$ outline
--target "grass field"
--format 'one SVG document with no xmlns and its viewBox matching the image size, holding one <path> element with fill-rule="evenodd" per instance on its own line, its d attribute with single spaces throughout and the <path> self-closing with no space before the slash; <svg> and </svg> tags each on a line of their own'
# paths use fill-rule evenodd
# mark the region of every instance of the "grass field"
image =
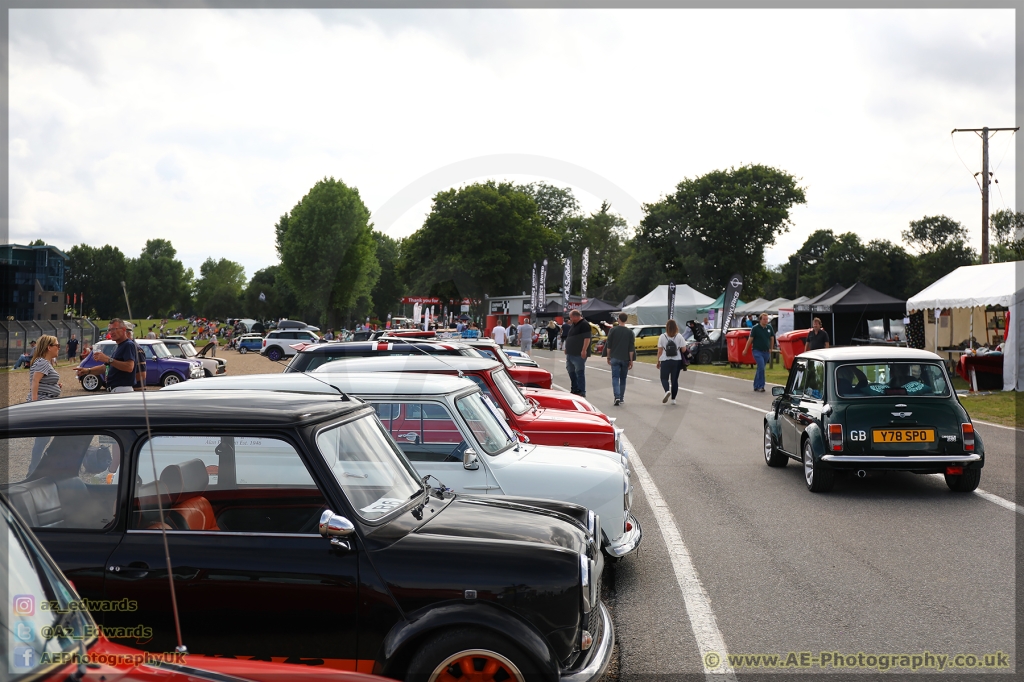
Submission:
<svg viewBox="0 0 1024 682">
<path fill-rule="evenodd" d="M 973 395 L 960 395 L 960 400 L 972 418 L 1007 426 L 1024 427 L 1024 394 L 1002 391 L 987 394 Z M 690 365 L 689 371 L 699 371 L 745 379 L 752 382 L 755 370 L 747 367 L 735 368 L 725 365 Z M 766 381 L 770 384 L 785 385 L 789 372 L 778 362 L 773 369 L 766 368 Z M 954 388 L 958 391 L 968 390 L 968 385 L 959 376 L 953 376 Z M 640 355 L 637 360 L 651 364 L 656 364 L 656 357 L 652 355 Z"/>
<path fill-rule="evenodd" d="M 134 331 L 138 338 L 145 338 L 151 326 L 155 327 L 153 330 L 159 337 L 160 318 L 152 319 L 148 319 L 143 318 L 129 320 L 135 327 Z M 178 328 L 184 326 L 188 328 L 183 334 L 190 339 L 194 339 L 197 333 L 197 327 L 191 324 L 186 320 L 178 320 L 168 319 L 165 329 L 165 334 L 176 334 Z M 110 320 L 99 320 L 93 319 L 91 323 L 96 324 L 100 331 L 100 338 L 105 338 L 105 331 Z M 218 340 L 222 345 L 226 342 L 223 338 Z"/>
</svg>

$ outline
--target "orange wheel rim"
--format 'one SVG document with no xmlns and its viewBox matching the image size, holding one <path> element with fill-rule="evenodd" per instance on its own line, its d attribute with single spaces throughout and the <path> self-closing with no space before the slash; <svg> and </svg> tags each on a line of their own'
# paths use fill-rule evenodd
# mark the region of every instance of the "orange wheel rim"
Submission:
<svg viewBox="0 0 1024 682">
<path fill-rule="evenodd" d="M 438 666 L 427 682 L 525 682 L 521 672 L 511 661 L 496 652 L 484 650 L 471 650 L 460 652 L 449 657 Z"/>
</svg>

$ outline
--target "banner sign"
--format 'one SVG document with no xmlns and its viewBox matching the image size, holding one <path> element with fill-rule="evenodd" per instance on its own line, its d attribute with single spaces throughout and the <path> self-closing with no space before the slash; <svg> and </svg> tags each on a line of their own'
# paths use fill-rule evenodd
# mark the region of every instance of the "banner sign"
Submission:
<svg viewBox="0 0 1024 682">
<path fill-rule="evenodd" d="M 567 257 L 564 261 L 563 292 L 563 311 L 568 312 L 569 308 L 569 299 L 572 280 L 571 259 Z"/>
<path fill-rule="evenodd" d="M 546 297 L 547 296 L 546 285 L 548 259 L 544 259 L 542 262 L 538 283 L 538 297 L 537 308 L 542 309 L 545 307 L 547 302 Z"/>
<path fill-rule="evenodd" d="M 524 305 L 524 312 L 533 312 L 537 307 L 539 294 L 538 287 L 538 274 L 537 265 L 535 262 L 533 265 L 532 275 L 531 298 L 529 311 L 526 310 Z"/>
<path fill-rule="evenodd" d="M 582 258 L 581 275 L 581 298 L 586 300 L 587 290 L 587 284 L 589 265 L 589 247 L 584 249 Z"/>
<path fill-rule="evenodd" d="M 490 300 L 490 312 L 493 314 L 509 314 L 509 300 Z"/>
<path fill-rule="evenodd" d="M 794 309 L 790 308 L 791 309 L 780 308 L 777 321 L 777 328 L 775 331 L 780 334 L 794 330 L 795 326 Z"/>
<path fill-rule="evenodd" d="M 676 284 L 670 280 L 668 287 L 668 315 L 667 319 L 674 319 L 676 291 Z"/>
<path fill-rule="evenodd" d="M 463 305 L 477 304 L 481 301 L 467 298 L 461 299 L 461 302 L 453 300 L 449 301 L 444 301 L 437 297 L 403 297 L 400 303 L 407 304 L 439 305 L 443 303 L 460 303 Z"/>
<path fill-rule="evenodd" d="M 727 287 L 724 299 L 721 326 L 723 341 L 725 338 L 725 332 L 730 328 L 739 299 L 743 284 L 743 279 L 741 274 L 737 273 L 732 276 Z"/>
</svg>

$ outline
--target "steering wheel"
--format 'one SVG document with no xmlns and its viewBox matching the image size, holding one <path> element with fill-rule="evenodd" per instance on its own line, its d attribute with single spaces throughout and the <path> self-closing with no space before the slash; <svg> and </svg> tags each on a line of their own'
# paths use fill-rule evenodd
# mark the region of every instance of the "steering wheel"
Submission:
<svg viewBox="0 0 1024 682">
<path fill-rule="evenodd" d="M 464 453 L 468 447 L 468 443 L 464 440 L 442 461 L 449 462 L 462 462 Z"/>
</svg>

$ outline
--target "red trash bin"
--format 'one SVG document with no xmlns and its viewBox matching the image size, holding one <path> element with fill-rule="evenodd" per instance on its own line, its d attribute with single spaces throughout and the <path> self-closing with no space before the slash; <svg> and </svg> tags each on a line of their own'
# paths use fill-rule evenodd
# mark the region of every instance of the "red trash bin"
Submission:
<svg viewBox="0 0 1024 682">
<path fill-rule="evenodd" d="M 728 360 L 731 365 L 736 366 L 742 364 L 757 365 L 751 349 L 744 356 L 743 352 L 750 334 L 750 328 L 731 329 L 726 333 L 728 357 Z"/>
<path fill-rule="evenodd" d="M 802 329 L 784 333 L 777 336 L 777 340 L 785 369 L 791 369 L 794 357 L 803 352 L 806 348 L 806 339 L 811 329 Z"/>
</svg>

